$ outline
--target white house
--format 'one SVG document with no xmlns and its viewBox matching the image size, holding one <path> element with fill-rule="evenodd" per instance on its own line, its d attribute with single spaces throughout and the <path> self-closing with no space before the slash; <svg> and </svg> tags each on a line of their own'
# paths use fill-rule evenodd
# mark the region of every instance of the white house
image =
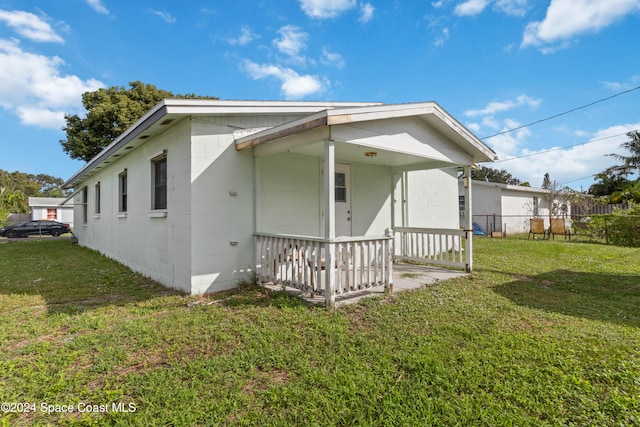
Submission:
<svg viewBox="0 0 640 427">
<path fill-rule="evenodd" d="M 46 219 L 62 222 L 68 224 L 73 228 L 74 210 L 73 206 L 69 204 L 63 204 L 67 199 L 63 198 L 47 197 L 29 197 L 28 200 L 29 207 L 31 208 L 31 220 Z"/>
<path fill-rule="evenodd" d="M 509 234 L 526 233 L 530 230 L 530 218 L 540 218 L 544 220 L 545 228 L 549 228 L 550 216 L 550 208 L 554 216 L 570 218 L 570 204 L 563 201 L 561 197 L 556 196 L 554 200 L 550 201 L 550 191 L 546 189 L 473 180 L 472 183 L 474 192 L 473 199 L 473 222 L 479 226 L 482 231 L 488 234 L 497 231 Z M 461 181 L 459 187 L 461 205 L 464 197 L 464 189 Z M 460 219 L 464 218 L 462 210 Z"/>
<path fill-rule="evenodd" d="M 434 102 L 407 104 L 206 100 L 169 99 L 162 101 L 66 182 L 64 188 L 73 188 L 77 236 L 81 244 L 97 250 L 166 285 L 196 294 L 231 288 L 253 271 L 262 278 L 324 295 L 330 307 L 336 294 L 383 283 L 390 287 L 393 256 L 431 258 L 436 262 L 472 268 L 471 235 L 458 227 L 458 170 L 470 173 L 471 164 L 495 160 L 495 153 Z"/>
</svg>

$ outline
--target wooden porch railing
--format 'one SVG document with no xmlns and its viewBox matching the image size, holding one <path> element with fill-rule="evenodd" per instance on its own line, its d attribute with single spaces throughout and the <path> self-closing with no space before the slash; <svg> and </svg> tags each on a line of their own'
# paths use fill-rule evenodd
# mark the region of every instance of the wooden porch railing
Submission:
<svg viewBox="0 0 640 427">
<path fill-rule="evenodd" d="M 465 252 L 465 242 L 467 235 L 470 231 L 454 229 L 437 229 L 402 227 L 394 228 L 395 249 L 394 258 L 434 264 L 458 267 L 468 270 L 468 262 Z"/>
<path fill-rule="evenodd" d="M 393 252 L 393 236 L 387 236 L 338 238 L 331 240 L 313 237 L 260 233 L 256 233 L 256 272 L 260 280 L 286 286 L 293 287 L 312 294 L 323 294 L 327 307 L 334 307 L 336 295 L 383 285 L 388 289 L 392 286 Z"/>
</svg>

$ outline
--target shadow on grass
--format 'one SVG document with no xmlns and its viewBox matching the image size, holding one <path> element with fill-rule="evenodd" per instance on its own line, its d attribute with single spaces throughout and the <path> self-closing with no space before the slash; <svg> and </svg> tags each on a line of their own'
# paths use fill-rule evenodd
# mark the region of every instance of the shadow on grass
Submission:
<svg viewBox="0 0 640 427">
<path fill-rule="evenodd" d="M 535 276 L 513 275 L 516 280 L 494 287 L 497 293 L 508 298 L 518 304 L 537 309 L 583 318 L 636 327 L 640 327 L 640 275 L 623 275 L 590 273 L 565 270 L 556 270 Z"/>
<path fill-rule="evenodd" d="M 72 244 L 67 240 L 39 240 L 25 239 L 19 242 L 0 244 L 0 306 L 9 311 L 26 307 L 43 306 L 49 314 L 67 314 L 71 315 L 107 306 L 119 306 L 146 301 L 159 297 L 174 295 L 184 295 L 184 293 L 164 287 L 157 282 L 132 271 L 127 267 L 90 249 Z"/>
</svg>

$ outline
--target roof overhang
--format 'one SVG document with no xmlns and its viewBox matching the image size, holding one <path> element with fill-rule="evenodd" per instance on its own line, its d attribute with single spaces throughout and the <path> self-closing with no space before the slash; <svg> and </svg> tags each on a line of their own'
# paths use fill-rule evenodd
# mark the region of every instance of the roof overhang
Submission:
<svg viewBox="0 0 640 427">
<path fill-rule="evenodd" d="M 401 168 L 406 170 L 449 166 L 456 164 L 491 162 L 497 159 L 497 154 L 450 115 L 435 102 L 409 104 L 368 106 L 356 108 L 342 108 L 322 111 L 291 122 L 236 139 L 236 150 L 254 149 L 254 155 L 259 156 L 286 151 L 309 155 L 322 155 L 324 140 L 332 140 L 341 143 L 336 149 L 336 156 L 344 160 L 369 158 L 367 162 Z M 449 147 L 443 146 L 433 149 L 438 141 L 446 141 Z M 418 128 L 430 128 L 429 134 Z"/>
<path fill-rule="evenodd" d="M 187 118 L 193 116 L 231 116 L 248 114 L 254 115 L 293 114 L 312 114 L 325 110 L 330 110 L 334 108 L 357 107 L 380 105 L 380 103 L 362 102 L 316 102 L 294 101 L 247 101 L 192 99 L 164 99 L 155 106 L 123 133 L 100 153 L 88 162 L 77 172 L 63 184 L 63 188 L 67 189 L 72 188 L 104 167 L 138 146 L 143 144 L 148 139 Z"/>
</svg>

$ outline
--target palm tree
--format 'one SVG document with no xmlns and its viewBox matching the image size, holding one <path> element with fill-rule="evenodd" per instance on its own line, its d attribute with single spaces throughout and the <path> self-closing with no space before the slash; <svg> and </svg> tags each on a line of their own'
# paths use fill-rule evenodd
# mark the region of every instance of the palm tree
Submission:
<svg viewBox="0 0 640 427">
<path fill-rule="evenodd" d="M 617 154 L 609 154 L 612 156 L 623 161 L 623 164 L 618 166 L 613 166 L 610 170 L 619 172 L 623 174 L 630 174 L 636 171 L 640 171 L 640 131 L 637 130 L 627 133 L 629 140 L 619 146 L 632 154 L 628 156 Z"/>
</svg>

